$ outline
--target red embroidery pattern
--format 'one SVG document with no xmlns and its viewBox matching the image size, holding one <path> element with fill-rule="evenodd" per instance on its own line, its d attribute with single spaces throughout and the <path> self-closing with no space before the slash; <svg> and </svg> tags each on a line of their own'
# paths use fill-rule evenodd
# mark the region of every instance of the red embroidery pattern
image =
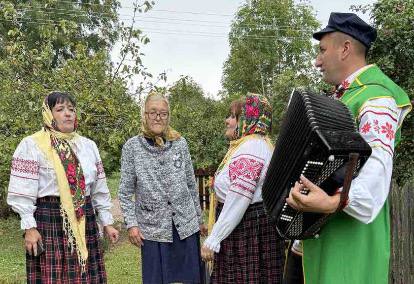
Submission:
<svg viewBox="0 0 414 284">
<path fill-rule="evenodd" d="M 342 88 L 346 90 L 347 89 L 349 88 L 350 84 L 347 80 L 344 80 L 341 84 Z"/>
<path fill-rule="evenodd" d="M 104 162 L 100 161 L 96 163 L 97 173 L 97 178 L 100 179 L 105 178 L 105 174 L 104 170 L 103 163 Z"/>
<path fill-rule="evenodd" d="M 260 174 L 264 164 L 261 162 L 251 158 L 249 158 L 242 157 L 238 159 L 229 164 L 229 171 L 230 181 L 234 181 L 237 177 L 238 178 L 242 177 L 248 180 L 255 181 L 259 180 Z"/>
<path fill-rule="evenodd" d="M 378 120 L 376 118 L 374 121 L 374 130 L 378 133 L 380 133 L 380 129 Z"/>
<path fill-rule="evenodd" d="M 364 134 L 368 133 L 371 128 L 371 124 L 368 122 L 366 122 L 361 128 L 360 132 Z"/>
<path fill-rule="evenodd" d="M 40 167 L 39 162 L 32 160 L 27 160 L 19 158 L 13 158 L 12 161 L 11 167 L 11 171 L 16 173 L 27 174 L 37 176 L 39 175 L 39 169 Z"/>
<path fill-rule="evenodd" d="M 381 126 L 381 133 L 385 133 L 386 135 L 386 139 L 387 137 L 390 141 L 395 138 L 395 133 L 392 128 L 392 125 L 390 123 L 386 122 L 386 124 Z"/>
</svg>

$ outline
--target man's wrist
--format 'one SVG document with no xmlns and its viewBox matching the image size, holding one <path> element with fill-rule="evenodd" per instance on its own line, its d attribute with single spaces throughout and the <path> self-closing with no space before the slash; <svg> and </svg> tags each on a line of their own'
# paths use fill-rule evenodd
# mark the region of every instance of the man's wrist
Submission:
<svg viewBox="0 0 414 284">
<path fill-rule="evenodd" d="M 340 196 L 342 195 L 338 194 L 336 194 L 330 197 L 330 203 L 331 203 L 329 207 L 329 212 L 327 213 L 335 213 L 337 211 L 340 201 Z"/>
</svg>

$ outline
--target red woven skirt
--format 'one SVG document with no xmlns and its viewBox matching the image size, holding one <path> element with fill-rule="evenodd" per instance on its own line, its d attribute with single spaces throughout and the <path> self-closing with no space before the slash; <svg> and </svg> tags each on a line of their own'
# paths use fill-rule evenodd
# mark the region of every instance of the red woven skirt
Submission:
<svg viewBox="0 0 414 284">
<path fill-rule="evenodd" d="M 285 241 L 278 238 L 275 228 L 271 226 L 270 220 L 265 213 L 262 203 L 257 203 L 249 206 L 241 221 L 229 236 L 221 242 L 221 248 L 219 253 L 214 255 L 214 266 L 212 276 L 212 283 L 282 283 L 283 268 L 285 257 Z M 219 203 L 217 209 L 217 219 L 221 211 L 223 204 Z"/>
<path fill-rule="evenodd" d="M 86 218 L 86 238 L 88 253 L 86 272 L 82 273 L 77 257 L 76 251 L 71 252 L 67 239 L 63 231 L 62 218 L 60 214 L 60 202 L 59 197 L 53 197 L 50 196 L 37 199 L 37 208 L 35 212 L 35 217 L 37 224 L 37 228 L 41 235 L 46 252 L 38 257 L 31 256 L 26 253 L 26 261 L 27 283 L 40 283 L 44 284 L 59 283 L 77 284 L 84 283 L 106 283 L 106 276 L 103 259 L 103 255 L 99 238 L 99 233 L 93 208 L 90 197 L 86 198 L 85 212 Z"/>
</svg>

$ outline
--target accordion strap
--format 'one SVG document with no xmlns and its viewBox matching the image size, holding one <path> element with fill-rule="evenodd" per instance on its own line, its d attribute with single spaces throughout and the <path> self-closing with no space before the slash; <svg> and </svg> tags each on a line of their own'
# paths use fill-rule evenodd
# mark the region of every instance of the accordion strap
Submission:
<svg viewBox="0 0 414 284">
<path fill-rule="evenodd" d="M 346 171 L 344 179 L 342 191 L 340 197 L 340 201 L 337 209 L 336 212 L 340 211 L 346 206 L 348 199 L 349 192 L 353 176 L 358 164 L 359 154 L 357 153 L 350 153 L 349 155 L 349 159 L 347 164 Z"/>
</svg>

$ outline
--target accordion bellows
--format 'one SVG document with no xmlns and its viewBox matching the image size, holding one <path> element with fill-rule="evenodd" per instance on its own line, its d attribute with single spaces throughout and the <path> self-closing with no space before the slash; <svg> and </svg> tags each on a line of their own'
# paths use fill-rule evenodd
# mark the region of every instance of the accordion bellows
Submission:
<svg viewBox="0 0 414 284">
<path fill-rule="evenodd" d="M 322 95 L 318 95 L 305 91 L 293 91 L 287 111 L 282 122 L 281 128 L 262 190 L 263 201 L 267 213 L 275 224 L 278 234 L 284 239 L 304 239 L 316 237 L 328 218 L 328 214 L 311 213 L 298 211 L 289 206 L 285 200 L 288 196 L 291 189 L 302 174 L 329 194 L 333 195 L 342 186 L 345 170 L 350 153 L 359 153 L 359 158 L 354 172 L 355 176 L 371 154 L 371 148 L 358 132 L 355 125 L 354 119 L 348 108 L 340 101 Z"/>
</svg>

